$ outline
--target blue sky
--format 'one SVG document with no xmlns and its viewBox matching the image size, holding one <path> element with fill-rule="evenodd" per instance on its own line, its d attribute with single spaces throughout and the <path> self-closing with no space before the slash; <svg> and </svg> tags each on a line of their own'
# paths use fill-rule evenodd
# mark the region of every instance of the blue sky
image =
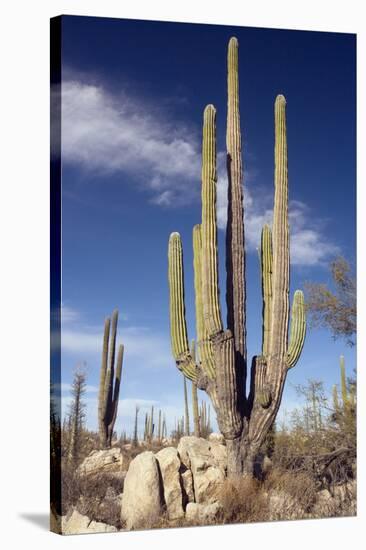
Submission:
<svg viewBox="0 0 366 550">
<path fill-rule="evenodd" d="M 187 320 L 191 338 L 195 333 L 192 257 L 192 226 L 200 221 L 200 149 L 202 112 L 207 103 L 216 105 L 218 130 L 218 211 L 221 289 L 225 283 L 224 258 L 226 176 L 224 167 L 226 111 L 226 52 L 228 39 L 234 35 L 239 39 L 240 106 L 243 141 L 245 217 L 247 239 L 248 345 L 250 356 L 259 352 L 261 341 L 261 299 L 257 249 L 261 226 L 270 220 L 273 200 L 273 105 L 276 94 L 283 93 L 287 100 L 291 242 L 291 292 L 309 280 L 329 282 L 328 262 L 340 253 L 355 265 L 355 175 L 355 35 L 204 25 L 196 25 L 68 16 L 62 22 L 62 259 L 62 385 L 65 406 L 69 399 L 69 386 L 75 366 L 85 360 L 88 374 L 87 411 L 89 428 L 96 428 L 96 404 L 104 317 L 117 307 L 120 312 L 118 339 L 126 345 L 117 429 L 131 431 L 135 403 L 139 403 L 142 413 L 152 405 L 165 410 L 171 425 L 183 411 L 183 381 L 170 354 L 167 271 L 167 245 L 170 232 L 180 231 L 184 248 Z M 280 413 L 282 417 L 299 402 L 292 384 L 305 383 L 308 378 L 322 379 L 329 386 L 338 380 L 338 356 L 344 354 L 349 375 L 355 366 L 355 351 L 340 341 L 334 342 L 326 330 L 309 330 L 301 360 L 289 374 Z"/>
</svg>

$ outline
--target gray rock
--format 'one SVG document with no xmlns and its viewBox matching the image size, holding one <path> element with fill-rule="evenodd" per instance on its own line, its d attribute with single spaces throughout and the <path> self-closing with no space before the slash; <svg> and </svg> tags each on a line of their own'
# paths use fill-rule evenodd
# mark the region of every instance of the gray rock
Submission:
<svg viewBox="0 0 366 550">
<path fill-rule="evenodd" d="M 86 476 L 98 474 L 113 473 L 119 473 L 123 471 L 124 457 L 120 448 L 114 446 L 113 448 L 104 450 L 95 450 L 90 453 L 78 468 L 78 473 L 82 476 Z"/>
<path fill-rule="evenodd" d="M 183 463 L 192 472 L 195 500 L 198 503 L 203 503 L 208 504 L 218 501 L 217 495 L 221 485 L 225 478 L 224 472 L 220 466 L 212 451 L 212 444 L 204 439 L 191 436 L 182 437 L 178 446 L 178 452 Z"/>
<path fill-rule="evenodd" d="M 195 496 L 194 498 L 193 482 L 193 478 L 191 470 L 187 469 L 181 475 L 184 496 L 183 500 L 187 503 L 194 502 Z"/>
<path fill-rule="evenodd" d="M 224 437 L 221 433 L 215 432 L 211 432 L 213 433 L 209 434 L 208 439 L 211 442 L 216 442 L 222 444 L 224 444 L 225 440 Z"/>
<path fill-rule="evenodd" d="M 281 520 L 285 520 L 300 519 L 305 517 L 305 511 L 298 501 L 290 495 L 284 491 L 280 490 L 269 491 L 269 521 Z"/>
<path fill-rule="evenodd" d="M 71 516 L 62 520 L 62 534 L 67 535 L 78 534 L 93 533 L 97 533 L 116 532 L 117 530 L 115 527 L 101 522 L 91 521 L 89 517 L 81 514 L 76 510 L 73 510 Z"/>
<path fill-rule="evenodd" d="M 160 474 L 158 463 L 153 453 L 149 451 L 145 451 L 134 458 L 129 467 L 124 483 L 124 489 L 122 497 L 122 506 L 121 519 L 125 524 L 127 529 L 134 529 L 151 527 L 158 518 L 161 517 L 163 510 L 163 488 L 161 483 Z"/>
<path fill-rule="evenodd" d="M 173 447 L 166 447 L 158 452 L 155 456 L 158 461 L 162 477 L 164 490 L 164 498 L 166 505 L 169 519 L 178 519 L 184 516 L 182 487 L 179 470 L 180 472 L 181 463 L 178 454 L 177 449 Z"/>
<path fill-rule="evenodd" d="M 186 520 L 191 523 L 200 525 L 205 524 L 215 524 L 222 511 L 222 506 L 217 502 L 207 505 L 195 503 L 188 503 L 186 510 Z"/>
</svg>

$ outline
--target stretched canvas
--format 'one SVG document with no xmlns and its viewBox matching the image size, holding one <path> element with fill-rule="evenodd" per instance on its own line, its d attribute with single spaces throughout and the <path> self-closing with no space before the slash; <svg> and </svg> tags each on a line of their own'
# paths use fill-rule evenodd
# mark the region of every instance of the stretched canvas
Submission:
<svg viewBox="0 0 366 550">
<path fill-rule="evenodd" d="M 356 515 L 356 362 L 355 205 L 356 187 L 355 128 L 356 36 L 351 34 L 71 16 L 51 19 L 51 407 L 50 411 L 51 461 L 51 530 L 61 534 L 71 534 L 349 516 Z"/>
</svg>

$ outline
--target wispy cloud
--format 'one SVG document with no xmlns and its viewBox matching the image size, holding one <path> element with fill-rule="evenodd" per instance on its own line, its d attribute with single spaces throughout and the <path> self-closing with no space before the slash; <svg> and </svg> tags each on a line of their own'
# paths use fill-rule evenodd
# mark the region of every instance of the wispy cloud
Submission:
<svg viewBox="0 0 366 550">
<path fill-rule="evenodd" d="M 134 327 L 124 327 L 119 333 L 118 342 L 124 344 L 125 348 L 125 360 L 143 364 L 148 369 L 162 368 L 171 367 L 172 361 L 168 338 L 145 327 Z M 62 334 L 62 351 L 76 355 L 80 357 L 101 356 L 102 349 L 103 327 L 83 326 L 79 327 L 68 326 L 63 329 Z"/>
<path fill-rule="evenodd" d="M 63 324 L 77 321 L 80 317 L 80 313 L 74 309 L 62 303 L 61 306 L 61 319 Z"/>
<path fill-rule="evenodd" d="M 198 191 L 200 171 L 199 146 L 196 135 L 180 124 L 176 124 L 160 113 L 158 117 L 146 103 L 122 93 L 117 96 L 109 92 L 101 85 L 92 84 L 76 79 L 65 80 L 62 86 L 62 155 L 65 162 L 77 164 L 87 170 L 108 173 L 122 172 L 131 176 L 151 191 L 152 202 L 162 205 L 181 204 L 191 200 L 193 194 Z"/>
<path fill-rule="evenodd" d="M 293 200 L 289 206 L 290 242 L 291 264 L 299 266 L 309 266 L 322 265 L 340 252 L 339 247 L 325 238 L 322 229 L 324 223 L 319 220 L 314 220 L 308 207 L 304 202 Z M 272 225 L 273 211 L 271 203 L 274 197 L 262 190 L 256 182 L 256 196 L 254 197 L 250 188 L 251 177 L 244 180 L 249 182 L 244 191 L 246 247 L 250 252 L 259 248 L 261 231 L 264 224 Z M 227 220 L 227 180 L 223 165 L 223 156 L 219 154 L 218 161 L 217 220 L 219 229 L 225 229 Z"/>
<path fill-rule="evenodd" d="M 151 202 L 162 207 L 181 206 L 199 197 L 200 165 L 200 136 L 160 112 L 159 113 L 145 102 L 124 94 L 114 95 L 102 85 L 88 83 L 84 77 L 72 75 L 62 85 L 62 153 L 64 161 L 78 165 L 91 172 L 112 173 L 124 173 L 133 181 L 149 191 Z M 322 231 L 322 224 L 312 218 L 307 207 L 303 202 L 293 201 L 290 205 L 291 243 L 291 260 L 293 265 L 304 266 L 320 265 L 339 252 L 338 247 L 324 237 Z M 272 208 L 268 201 L 269 193 L 256 193 L 255 201 L 250 188 L 245 188 L 245 222 L 248 251 L 257 249 L 260 239 L 260 232 L 264 223 L 272 223 Z M 218 154 L 218 193 L 217 208 L 218 226 L 223 230 L 226 226 L 227 182 L 225 162 L 226 155 L 221 150 Z M 68 320 L 74 313 L 65 307 L 64 320 Z M 250 183 L 251 179 L 246 173 L 246 181 Z"/>
</svg>

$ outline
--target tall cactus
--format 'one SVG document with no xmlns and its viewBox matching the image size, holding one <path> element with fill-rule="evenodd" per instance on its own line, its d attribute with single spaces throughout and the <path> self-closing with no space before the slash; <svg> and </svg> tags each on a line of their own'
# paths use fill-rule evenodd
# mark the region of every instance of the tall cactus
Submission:
<svg viewBox="0 0 366 550">
<path fill-rule="evenodd" d="M 132 443 L 134 447 L 137 447 L 138 445 L 138 414 L 140 409 L 138 405 L 136 403 L 135 410 L 135 415 L 134 430 L 133 439 Z"/>
<path fill-rule="evenodd" d="M 197 387 L 194 381 L 192 381 L 192 406 L 193 416 L 194 434 L 196 437 L 200 437 L 200 420 L 199 415 L 198 396 Z M 196 361 L 195 341 L 192 339 L 191 346 L 191 352 L 193 360 Z"/>
<path fill-rule="evenodd" d="M 189 409 L 188 398 L 187 385 L 187 381 L 185 376 L 183 376 L 184 392 L 184 404 L 185 408 L 184 427 L 184 432 L 186 436 L 190 436 L 190 430 Z"/>
<path fill-rule="evenodd" d="M 103 448 L 109 448 L 111 445 L 114 427 L 117 415 L 122 368 L 124 348 L 122 344 L 118 347 L 117 361 L 115 367 L 115 356 L 118 318 L 118 310 L 113 310 L 112 319 L 109 318 L 105 319 L 101 371 L 100 369 L 100 382 L 99 389 L 98 410 L 99 432 L 100 443 Z"/>
<path fill-rule="evenodd" d="M 216 211 L 217 172 L 216 167 L 216 108 L 210 104 L 204 109 L 202 152 L 202 222 L 193 228 L 194 273 L 197 345 L 197 359 L 189 350 L 185 313 L 182 244 L 179 233 L 172 233 L 169 240 L 169 257 L 170 317 L 172 350 L 178 369 L 201 389 L 205 390 L 211 399 L 216 412 L 219 427 L 226 440 L 228 455 L 228 476 L 252 474 L 255 456 L 275 418 L 280 404 L 287 371 L 297 363 L 304 344 L 306 325 L 303 293 L 296 290 L 293 301 L 289 342 L 289 237 L 288 214 L 287 146 L 285 110 L 286 102 L 283 95 L 278 95 L 275 102 L 275 187 L 273 225 L 272 230 L 267 226 L 263 228 L 261 240 L 261 270 L 263 305 L 262 346 L 261 353 L 252 359 L 249 393 L 247 389 L 245 256 L 243 210 L 241 142 L 239 110 L 238 43 L 237 38 L 230 38 L 228 50 L 227 169 L 228 173 L 228 209 L 226 239 L 226 269 L 227 273 L 226 294 L 228 329 L 224 330 L 220 307 L 218 280 L 218 257 Z"/>
</svg>

